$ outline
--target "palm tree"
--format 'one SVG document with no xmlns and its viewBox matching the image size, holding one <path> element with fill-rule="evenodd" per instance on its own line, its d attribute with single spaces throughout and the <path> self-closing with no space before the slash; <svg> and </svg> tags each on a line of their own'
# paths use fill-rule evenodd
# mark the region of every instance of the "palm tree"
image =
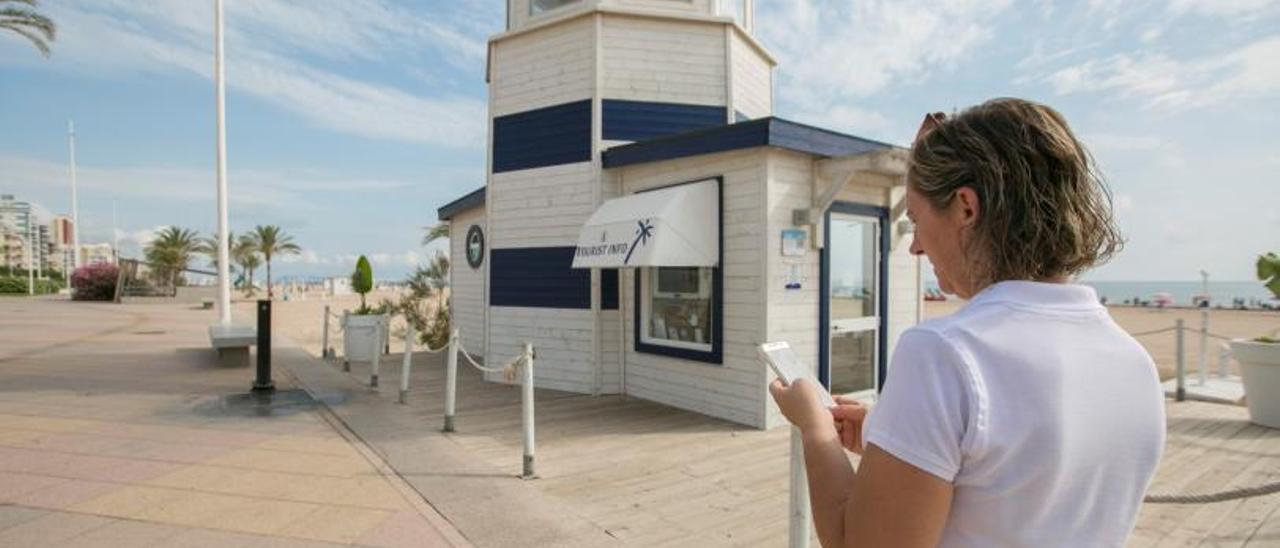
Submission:
<svg viewBox="0 0 1280 548">
<path fill-rule="evenodd" d="M 253 235 L 257 242 L 257 251 L 261 254 L 266 263 L 267 273 L 268 299 L 273 298 L 272 275 L 271 261 L 274 255 L 281 254 L 298 254 L 302 249 L 293 241 L 292 237 L 284 233 L 277 225 L 257 225 L 254 230 Z"/>
<path fill-rule="evenodd" d="M 430 227 L 426 227 L 426 232 L 423 238 L 421 245 L 426 246 L 438 239 L 450 237 L 450 228 L 448 222 L 442 222 Z"/>
<path fill-rule="evenodd" d="M 216 236 L 205 237 L 199 238 L 199 253 L 205 254 L 209 259 L 209 265 L 215 268 L 218 266 L 218 240 Z M 234 232 L 229 232 L 228 236 L 230 259 L 229 271 L 234 271 L 234 266 L 239 264 L 234 254 L 234 249 L 237 241 Z"/>
<path fill-rule="evenodd" d="M 193 255 L 200 252 L 202 248 L 202 244 L 196 231 L 170 226 L 156 234 L 155 238 L 149 243 L 144 251 L 145 258 L 155 270 L 158 280 L 164 283 L 175 283 L 179 274 L 188 267 Z"/>
<path fill-rule="evenodd" d="M 39 0 L 0 0 L 0 28 L 9 30 L 27 39 L 47 58 L 50 54 L 49 42 L 54 41 L 56 34 L 56 25 L 51 19 L 36 12 L 34 8 L 38 7 Z"/>
<path fill-rule="evenodd" d="M 245 282 L 244 287 L 246 296 L 252 296 L 255 290 L 253 280 L 255 271 L 261 264 L 261 259 L 257 252 L 258 244 L 253 234 L 246 234 L 233 241 L 231 248 L 231 254 L 233 261 L 240 265 L 244 274 Z"/>
</svg>

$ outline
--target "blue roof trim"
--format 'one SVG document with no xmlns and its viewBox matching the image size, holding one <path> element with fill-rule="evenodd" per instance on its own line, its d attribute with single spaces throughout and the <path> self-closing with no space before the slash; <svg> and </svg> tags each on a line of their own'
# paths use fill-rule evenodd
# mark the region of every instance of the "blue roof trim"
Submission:
<svg viewBox="0 0 1280 548">
<path fill-rule="evenodd" d="M 480 188 L 439 208 L 438 211 L 438 220 L 443 221 L 449 220 L 458 213 L 483 205 L 486 198 L 486 187 L 480 187 Z"/>
<path fill-rule="evenodd" d="M 773 117 L 759 119 L 711 128 L 686 132 L 656 139 L 611 148 L 603 154 L 603 167 L 610 168 L 762 146 L 773 146 L 824 157 L 835 157 L 861 154 L 895 147 L 889 144 Z"/>
</svg>

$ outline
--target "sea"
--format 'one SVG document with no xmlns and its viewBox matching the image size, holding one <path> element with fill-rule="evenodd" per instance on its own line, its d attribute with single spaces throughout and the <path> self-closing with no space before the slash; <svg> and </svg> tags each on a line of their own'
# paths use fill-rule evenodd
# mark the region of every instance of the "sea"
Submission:
<svg viewBox="0 0 1280 548">
<path fill-rule="evenodd" d="M 1078 283 L 1093 287 L 1101 298 L 1105 298 L 1109 304 L 1123 304 L 1136 298 L 1141 301 L 1151 301 L 1155 293 L 1170 293 L 1173 297 L 1175 306 L 1194 306 L 1193 297 L 1202 293 L 1202 283 L 1198 281 L 1097 281 L 1083 280 Z M 1273 306 L 1280 304 L 1260 281 L 1211 281 L 1209 283 L 1209 293 L 1211 297 L 1211 306 L 1233 307 L 1233 299 L 1243 299 L 1246 305 L 1255 308 L 1261 303 L 1268 303 Z M 937 283 L 928 283 L 928 288 L 937 290 Z"/>
</svg>

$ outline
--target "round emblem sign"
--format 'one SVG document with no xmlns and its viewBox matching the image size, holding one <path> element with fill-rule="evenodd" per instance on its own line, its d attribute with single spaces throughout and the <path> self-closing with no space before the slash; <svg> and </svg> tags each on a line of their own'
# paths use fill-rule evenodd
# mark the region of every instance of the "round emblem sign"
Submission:
<svg viewBox="0 0 1280 548">
<path fill-rule="evenodd" d="M 467 263 L 474 269 L 478 269 L 481 265 L 483 261 L 485 252 L 484 245 L 484 236 L 481 228 L 477 225 L 472 225 L 468 230 L 465 242 Z"/>
</svg>

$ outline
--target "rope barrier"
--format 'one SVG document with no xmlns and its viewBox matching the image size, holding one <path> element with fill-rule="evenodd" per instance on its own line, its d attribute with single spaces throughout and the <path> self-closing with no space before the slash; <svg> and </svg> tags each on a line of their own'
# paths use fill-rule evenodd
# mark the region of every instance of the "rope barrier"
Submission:
<svg viewBox="0 0 1280 548">
<path fill-rule="evenodd" d="M 1153 330 L 1149 330 L 1149 332 L 1135 333 L 1130 333 L 1129 336 L 1135 338 L 1142 337 L 1146 337 L 1146 335 L 1153 335 L 1163 333 L 1171 332 L 1175 332 L 1179 329 L 1172 325 L 1172 328 L 1157 329 Z"/>
<path fill-rule="evenodd" d="M 1151 503 L 1174 504 L 1202 504 L 1220 502 L 1267 495 L 1276 493 L 1280 493 L 1280 482 L 1274 482 L 1269 484 L 1253 487 L 1243 488 L 1207 494 L 1197 494 L 1175 495 L 1164 494 L 1158 495 L 1148 495 L 1144 498 L 1144 502 Z"/>
<path fill-rule="evenodd" d="M 501 367 L 492 368 L 483 366 L 476 362 L 470 354 L 468 353 L 460 340 L 458 340 L 457 344 L 459 352 L 473 367 L 483 372 L 494 373 L 502 373 L 506 382 L 514 382 L 516 378 L 516 368 L 519 367 L 524 360 L 525 356 L 521 355 L 510 360 Z"/>
</svg>

